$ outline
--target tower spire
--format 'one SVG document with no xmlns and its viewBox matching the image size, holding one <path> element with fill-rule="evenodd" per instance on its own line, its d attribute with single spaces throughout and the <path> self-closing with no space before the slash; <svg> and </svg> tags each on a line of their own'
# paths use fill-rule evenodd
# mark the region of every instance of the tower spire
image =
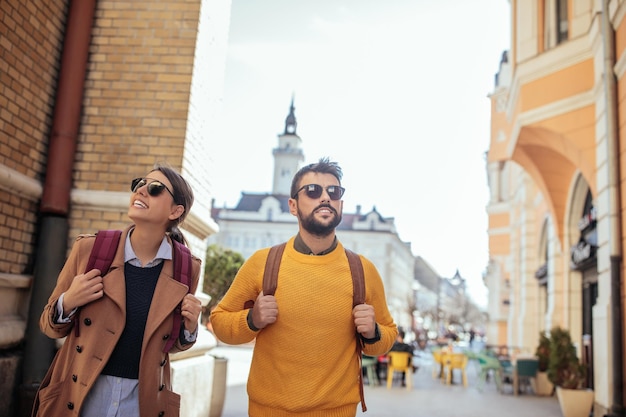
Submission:
<svg viewBox="0 0 626 417">
<path fill-rule="evenodd" d="M 290 107 L 290 111 L 288 115 L 285 120 L 285 127 L 284 134 L 287 135 L 287 134 L 292 135 L 296 135 L 296 131 L 297 123 L 295 115 L 294 98 L 294 94 L 292 93 L 291 103 Z"/>
<path fill-rule="evenodd" d="M 295 115 L 294 98 L 292 93 L 290 109 L 289 113 L 285 120 L 285 126 L 284 133 L 278 135 L 278 147 L 273 149 L 274 167 L 273 194 L 290 196 L 291 181 L 299 168 L 301 163 L 304 159 L 303 151 L 301 146 L 302 142 L 301 138 L 296 133 L 296 128 L 297 124 Z"/>
</svg>

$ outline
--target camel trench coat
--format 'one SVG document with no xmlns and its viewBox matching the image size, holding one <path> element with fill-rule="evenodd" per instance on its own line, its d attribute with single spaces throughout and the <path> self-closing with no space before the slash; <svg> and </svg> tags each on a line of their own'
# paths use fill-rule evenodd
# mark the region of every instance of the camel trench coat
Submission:
<svg viewBox="0 0 626 417">
<path fill-rule="evenodd" d="M 104 293 L 103 297 L 81 308 L 78 324 L 80 336 L 76 336 L 73 323 L 54 324 L 55 308 L 60 295 L 67 290 L 75 276 L 84 273 L 90 253 L 95 241 L 95 235 L 82 235 L 78 237 L 60 274 L 56 285 L 40 318 L 40 329 L 51 338 L 66 337 L 39 389 L 33 408 L 33 416 L 53 417 L 78 416 L 86 396 L 107 362 L 125 327 L 126 309 L 124 266 L 124 246 L 130 227 L 122 233 L 117 251 L 109 273 L 103 277 Z M 173 311 L 188 292 L 188 287 L 174 279 L 172 260 L 166 260 L 156 286 L 148 315 L 143 339 L 139 369 L 139 405 L 141 417 L 179 416 L 180 396 L 171 390 L 169 355 L 162 351 L 172 329 Z M 198 285 L 201 261 L 193 256 L 192 265 L 192 276 L 190 292 L 194 294 Z M 179 337 L 171 350 L 172 353 L 190 348 L 193 344 L 180 345 Z"/>
</svg>

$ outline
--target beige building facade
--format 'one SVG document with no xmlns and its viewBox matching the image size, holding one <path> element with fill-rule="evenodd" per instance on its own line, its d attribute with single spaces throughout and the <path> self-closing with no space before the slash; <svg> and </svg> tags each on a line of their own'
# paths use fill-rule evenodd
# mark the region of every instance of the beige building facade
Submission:
<svg viewBox="0 0 626 417">
<path fill-rule="evenodd" d="M 622 1 L 554 0 L 511 0 L 511 47 L 503 54 L 492 95 L 491 142 L 487 157 L 490 198 L 488 205 L 490 262 L 484 280 L 489 290 L 489 339 L 495 344 L 505 344 L 533 354 L 541 333 L 558 325 L 571 331 L 579 354 L 590 370 L 587 386 L 595 392 L 594 415 L 618 415 L 623 408 L 624 388 L 624 268 L 623 253 L 625 233 L 624 214 L 626 191 L 625 138 L 626 104 L 624 100 L 626 60 L 626 3 Z"/>
<path fill-rule="evenodd" d="M 52 1 L 48 0 L 3 0 L 0 9 L 0 187 L 3 196 L 0 200 L 0 369 L 4 379 L 0 387 L 0 416 L 22 415 L 29 400 L 16 401 L 32 394 L 31 384 L 39 383 L 56 347 L 35 329 L 43 304 L 77 234 L 127 226 L 131 179 L 145 174 L 157 162 L 166 162 L 187 177 L 195 192 L 195 204 L 183 228 L 195 255 L 204 258 L 207 238 L 218 230 L 210 215 L 212 196 L 210 183 L 211 169 L 208 149 L 220 141 L 216 134 L 230 19 L 230 0 L 207 1 L 189 0 L 128 2 L 113 0 Z M 175 373 L 188 374 L 184 366 L 173 367 Z M 194 404 L 182 404 L 189 416 Z M 211 342 L 201 341 L 203 348 Z"/>
</svg>

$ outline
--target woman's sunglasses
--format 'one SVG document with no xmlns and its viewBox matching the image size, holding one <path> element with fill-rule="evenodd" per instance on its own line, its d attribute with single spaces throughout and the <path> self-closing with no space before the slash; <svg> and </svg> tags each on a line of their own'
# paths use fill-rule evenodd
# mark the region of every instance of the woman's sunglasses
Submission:
<svg viewBox="0 0 626 417">
<path fill-rule="evenodd" d="M 292 197 L 292 198 L 296 199 L 299 192 L 304 190 L 307 196 L 312 199 L 320 198 L 325 188 L 318 184 L 308 184 L 301 187 Z M 333 185 L 331 186 L 327 186 L 325 189 L 329 196 L 332 201 L 340 200 L 345 192 L 345 188 L 339 186 Z"/>
<path fill-rule="evenodd" d="M 153 180 L 149 178 L 134 178 L 131 183 L 131 191 L 134 193 L 140 188 L 147 184 L 147 191 L 150 196 L 157 196 L 161 194 L 164 189 L 168 191 L 174 200 L 175 200 L 174 194 L 172 192 L 166 185 L 161 182 L 157 180 Z M 148 184 L 148 179 L 150 181 Z"/>
</svg>

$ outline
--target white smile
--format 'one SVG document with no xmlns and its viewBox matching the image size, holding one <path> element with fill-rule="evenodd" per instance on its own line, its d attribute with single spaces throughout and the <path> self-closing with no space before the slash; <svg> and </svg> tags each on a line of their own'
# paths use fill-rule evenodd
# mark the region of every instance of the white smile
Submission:
<svg viewBox="0 0 626 417">
<path fill-rule="evenodd" d="M 143 208 L 148 208 L 148 206 L 143 202 L 139 200 L 134 200 L 133 205 L 133 206 Z"/>
</svg>

